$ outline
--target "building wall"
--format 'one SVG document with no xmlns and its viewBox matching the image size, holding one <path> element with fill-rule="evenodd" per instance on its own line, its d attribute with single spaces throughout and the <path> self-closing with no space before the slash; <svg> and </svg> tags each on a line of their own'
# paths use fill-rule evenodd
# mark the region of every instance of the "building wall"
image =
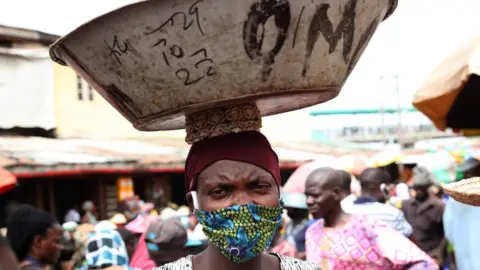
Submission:
<svg viewBox="0 0 480 270">
<path fill-rule="evenodd" d="M 26 56 L 31 52 L 17 51 L 8 51 L 8 49 L 2 48 L 6 50 L 0 56 L 0 62 L 2 63 L 0 67 L 0 128 L 8 129 L 16 127 L 27 128 L 38 128 L 50 129 L 55 127 L 54 104 L 54 86 L 52 82 L 54 75 L 51 69 L 51 62 L 48 56 L 47 49 L 34 52 L 35 56 Z"/>
<path fill-rule="evenodd" d="M 55 110 L 57 131 L 58 137 L 84 137 L 101 138 L 110 137 L 127 138 L 150 137 L 184 137 L 184 131 L 161 132 L 140 132 L 134 129 L 130 123 L 124 118 L 98 94 L 92 89 L 90 90 L 86 82 L 82 80 L 82 99 L 79 99 L 79 89 L 76 73 L 70 68 L 54 64 L 55 84 Z"/>
<path fill-rule="evenodd" d="M 79 87 L 76 73 L 70 68 L 54 64 L 55 84 L 55 117 L 57 129 L 57 133 L 59 137 L 91 137 L 96 138 L 105 137 L 128 138 L 176 138 L 183 139 L 185 136 L 185 130 L 154 132 L 140 132 L 134 129 L 130 123 L 124 118 L 98 94 L 92 88 L 91 90 L 83 79 L 81 85 L 82 99 L 79 99 Z M 262 132 L 273 142 L 279 141 L 300 140 L 310 140 L 311 134 L 308 111 L 304 110 L 300 110 L 291 113 L 268 117 L 264 118 Z M 291 129 L 294 124 L 295 129 Z"/>
</svg>

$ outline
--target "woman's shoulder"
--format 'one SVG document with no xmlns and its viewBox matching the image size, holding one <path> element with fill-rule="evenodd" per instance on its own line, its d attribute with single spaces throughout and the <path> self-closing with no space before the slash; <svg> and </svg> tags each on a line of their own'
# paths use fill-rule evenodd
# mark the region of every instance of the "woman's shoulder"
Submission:
<svg viewBox="0 0 480 270">
<path fill-rule="evenodd" d="M 191 255 L 184 257 L 174 262 L 170 263 L 164 265 L 153 269 L 154 270 L 191 270 L 193 269 L 192 264 L 192 260 L 193 256 Z"/>
<path fill-rule="evenodd" d="M 320 267 L 316 264 L 309 262 L 290 257 L 274 253 L 270 253 L 276 256 L 280 259 L 281 269 L 282 270 L 320 270 Z"/>
</svg>

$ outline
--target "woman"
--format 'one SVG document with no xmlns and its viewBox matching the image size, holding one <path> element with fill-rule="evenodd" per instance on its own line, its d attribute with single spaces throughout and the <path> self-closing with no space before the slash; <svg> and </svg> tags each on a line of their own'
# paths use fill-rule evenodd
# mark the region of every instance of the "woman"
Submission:
<svg viewBox="0 0 480 270">
<path fill-rule="evenodd" d="M 85 249 L 85 256 L 86 260 L 85 263 L 81 269 L 83 270 L 115 268 L 122 267 L 121 269 L 128 270 L 132 270 L 134 269 L 129 267 L 129 259 L 125 245 L 119 233 L 114 230 L 104 230 L 100 231 L 95 231 L 90 234 Z"/>
<path fill-rule="evenodd" d="M 281 180 L 278 159 L 266 138 L 259 132 L 260 120 L 258 109 L 252 104 L 248 109 L 257 113 L 253 121 L 249 122 L 250 131 L 223 134 L 226 125 L 232 126 L 232 122 L 215 125 L 206 132 L 192 132 L 193 127 L 188 124 L 195 123 L 195 119 L 187 117 L 187 141 L 193 142 L 185 166 L 187 198 L 209 240 L 209 245 L 205 251 L 195 256 L 188 256 L 159 268 L 163 270 L 174 269 L 198 270 L 217 269 L 266 269 L 279 270 L 302 269 L 306 270 L 320 269 L 316 265 L 274 253 L 266 253 L 282 220 L 283 205 L 280 200 L 280 186 Z M 207 111 L 205 115 L 196 115 L 196 119 L 206 119 L 213 113 Z M 220 116 L 230 110 L 220 109 L 216 111 Z M 245 114 L 240 113 L 236 118 L 237 124 Z M 234 109 L 242 110 L 245 106 Z M 220 117 L 221 120 L 229 117 Z M 203 134 L 208 134 L 207 139 Z"/>
</svg>

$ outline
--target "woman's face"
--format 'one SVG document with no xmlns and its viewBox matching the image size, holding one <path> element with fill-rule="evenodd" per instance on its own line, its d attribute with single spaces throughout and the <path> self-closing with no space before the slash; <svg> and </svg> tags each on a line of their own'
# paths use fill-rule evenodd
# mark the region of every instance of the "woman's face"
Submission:
<svg viewBox="0 0 480 270">
<path fill-rule="evenodd" d="M 208 167 L 198 176 L 197 183 L 197 193 L 199 206 L 201 210 L 210 211 L 229 207 L 235 205 L 256 204 L 265 206 L 278 207 L 280 195 L 279 189 L 272 175 L 263 169 L 251 164 L 242 162 L 226 160 L 222 160 L 212 164 Z"/>
</svg>

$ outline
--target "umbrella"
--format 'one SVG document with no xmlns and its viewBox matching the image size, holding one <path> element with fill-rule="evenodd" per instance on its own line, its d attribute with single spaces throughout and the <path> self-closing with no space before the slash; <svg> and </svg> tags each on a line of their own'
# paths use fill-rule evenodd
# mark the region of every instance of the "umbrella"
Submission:
<svg viewBox="0 0 480 270">
<path fill-rule="evenodd" d="M 430 119 L 438 129 L 444 130 L 448 127 L 457 130 L 464 130 L 471 135 L 475 133 L 475 129 L 480 129 L 480 112 L 477 108 L 480 92 L 478 88 L 480 87 L 480 35 L 465 43 L 452 54 L 442 63 L 435 70 L 422 88 L 416 92 L 413 101 L 413 105 Z"/>
<path fill-rule="evenodd" d="M 390 151 L 379 152 L 371 157 L 369 162 L 369 166 L 378 168 L 379 167 L 383 167 L 397 162 L 404 156 L 402 152 L 394 150 L 390 150 Z"/>
<path fill-rule="evenodd" d="M 332 157 L 325 157 L 325 158 L 308 163 L 301 166 L 297 168 L 284 185 L 283 190 L 285 192 L 300 193 L 304 193 L 305 187 L 305 183 L 308 176 L 314 171 L 319 168 L 326 167 L 333 167 L 338 164 L 336 158 Z"/>
<path fill-rule="evenodd" d="M 361 155 L 345 155 L 347 156 L 342 156 L 339 158 L 339 162 L 342 169 L 352 174 L 357 176 L 361 174 L 366 168 L 368 168 L 369 159 L 367 156 Z"/>
<path fill-rule="evenodd" d="M 15 176 L 13 174 L 6 170 L 0 167 L 0 195 L 12 190 L 13 189 L 15 188 L 17 184 L 17 180 Z"/>
</svg>

